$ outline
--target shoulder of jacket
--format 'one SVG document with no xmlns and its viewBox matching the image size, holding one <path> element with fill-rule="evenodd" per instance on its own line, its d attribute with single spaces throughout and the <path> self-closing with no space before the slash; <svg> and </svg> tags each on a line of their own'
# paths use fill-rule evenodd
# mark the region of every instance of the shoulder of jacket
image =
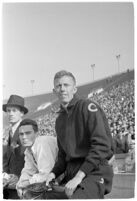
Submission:
<svg viewBox="0 0 137 201">
<path fill-rule="evenodd" d="M 44 145 L 45 147 L 45 143 L 46 144 L 56 141 L 56 137 L 47 135 L 42 135 L 44 136 L 38 136 L 35 141 L 34 146 L 40 146 L 38 145 L 43 146 Z"/>
<path fill-rule="evenodd" d="M 83 104 L 84 108 L 85 109 L 89 111 L 90 112 L 97 112 L 99 108 L 99 105 L 95 102 L 88 99 L 84 99 L 86 100 L 81 100 L 81 104 Z"/>
<path fill-rule="evenodd" d="M 6 134 L 4 135 L 9 134 L 10 128 L 11 127 L 7 127 L 3 129 L 3 134 Z"/>
<path fill-rule="evenodd" d="M 8 127 L 6 127 L 3 131 L 3 145 L 6 145 L 4 146 L 8 145 L 9 135 L 10 128 Z"/>
</svg>

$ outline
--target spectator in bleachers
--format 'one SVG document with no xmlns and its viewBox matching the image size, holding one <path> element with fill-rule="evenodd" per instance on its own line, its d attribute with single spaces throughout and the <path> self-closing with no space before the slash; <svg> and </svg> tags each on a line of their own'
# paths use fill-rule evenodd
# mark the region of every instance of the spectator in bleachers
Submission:
<svg viewBox="0 0 137 201">
<path fill-rule="evenodd" d="M 108 117 L 110 128 L 112 132 L 113 137 L 118 138 L 117 141 L 119 140 L 119 135 L 122 135 L 122 137 L 123 138 L 125 138 L 125 136 L 121 134 L 123 133 L 123 132 L 122 130 L 124 126 L 124 133 L 125 131 L 126 132 L 128 136 L 130 132 L 130 127 L 131 125 L 133 131 L 134 129 L 134 115 L 135 117 L 134 108 L 134 81 L 132 80 L 129 82 L 127 81 L 123 83 L 116 86 L 113 86 L 109 91 L 103 92 L 97 96 L 92 98 L 101 105 L 105 112 L 107 117 Z M 128 152 L 129 149 L 128 148 L 124 148 L 122 152 L 123 153 Z M 123 147 L 127 147 L 124 144 L 125 141 L 123 139 L 122 145 Z M 132 131 L 131 138 L 133 134 L 134 135 Z"/>
</svg>

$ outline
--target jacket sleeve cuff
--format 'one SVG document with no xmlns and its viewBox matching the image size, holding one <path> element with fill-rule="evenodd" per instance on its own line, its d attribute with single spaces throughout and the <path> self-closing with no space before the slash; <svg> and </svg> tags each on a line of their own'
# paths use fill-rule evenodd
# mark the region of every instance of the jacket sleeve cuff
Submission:
<svg viewBox="0 0 137 201">
<path fill-rule="evenodd" d="M 95 167 L 91 162 L 85 161 L 80 168 L 80 170 L 81 170 L 87 175 L 92 172 L 95 168 Z"/>
<path fill-rule="evenodd" d="M 53 169 L 51 172 L 55 174 L 55 178 L 56 178 L 61 174 L 59 170 Z"/>
</svg>

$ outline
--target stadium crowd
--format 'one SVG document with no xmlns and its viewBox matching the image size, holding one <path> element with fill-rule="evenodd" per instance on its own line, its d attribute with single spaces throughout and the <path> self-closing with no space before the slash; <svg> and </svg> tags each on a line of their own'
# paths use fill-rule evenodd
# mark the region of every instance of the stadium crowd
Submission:
<svg viewBox="0 0 137 201">
<path fill-rule="evenodd" d="M 116 153 L 124 153 L 128 152 L 129 148 L 130 141 L 135 139 L 135 121 L 134 100 L 134 80 L 130 80 L 132 81 L 127 81 L 123 83 L 116 86 L 114 86 L 108 91 L 104 91 L 103 93 L 93 96 L 93 100 L 100 104 L 103 109 L 105 112 L 108 119 L 111 131 L 116 147 Z"/>
<path fill-rule="evenodd" d="M 54 110 L 53 112 L 53 109 L 51 113 L 47 113 L 46 115 L 43 115 L 37 118 L 36 119 L 37 122 L 39 127 L 39 131 L 40 135 L 49 135 L 56 136 L 55 127 L 55 122 L 57 115 L 56 111 Z"/>
<path fill-rule="evenodd" d="M 131 145 L 135 138 L 135 124 L 134 97 L 134 80 L 130 80 L 132 81 L 128 81 L 121 83 L 123 84 L 117 84 L 107 91 L 104 91 L 99 94 L 94 94 L 92 98 L 91 99 L 101 105 L 107 116 L 111 131 L 114 141 L 116 153 L 127 153 L 129 150 Z M 58 108 L 54 107 L 51 112 L 45 115 L 38 117 L 36 120 L 39 126 L 40 134 L 41 135 L 56 135 L 54 127 L 55 127 L 55 122 L 57 115 L 56 110 L 57 112 Z"/>
</svg>

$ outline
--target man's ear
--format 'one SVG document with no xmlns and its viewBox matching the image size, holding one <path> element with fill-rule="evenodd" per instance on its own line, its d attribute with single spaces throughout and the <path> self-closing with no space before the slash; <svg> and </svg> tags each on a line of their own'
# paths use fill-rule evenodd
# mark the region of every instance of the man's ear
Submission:
<svg viewBox="0 0 137 201">
<path fill-rule="evenodd" d="M 53 87 L 53 93 L 57 94 L 56 93 L 56 91 Z"/>
<path fill-rule="evenodd" d="M 21 117 L 25 116 L 24 115 L 24 112 L 22 110 L 21 112 Z"/>
<path fill-rule="evenodd" d="M 77 87 L 74 87 L 74 95 L 77 91 Z"/>
</svg>

